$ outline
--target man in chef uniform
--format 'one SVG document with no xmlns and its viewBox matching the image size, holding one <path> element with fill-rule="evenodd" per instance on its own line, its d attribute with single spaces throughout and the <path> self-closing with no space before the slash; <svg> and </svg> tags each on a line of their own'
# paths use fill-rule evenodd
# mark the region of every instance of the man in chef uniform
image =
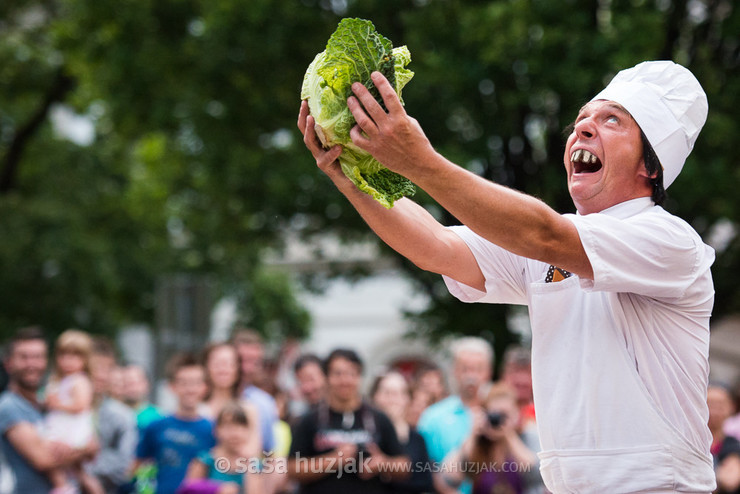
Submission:
<svg viewBox="0 0 740 494">
<path fill-rule="evenodd" d="M 581 108 L 565 145 L 564 162 L 569 191 L 578 213 L 561 215 L 537 199 L 486 180 L 448 161 L 433 148 L 416 120 L 408 116 L 388 81 L 379 72 L 372 75 L 386 106 L 386 112 L 360 83 L 355 83 L 348 105 L 357 122 L 351 134 L 354 143 L 389 168 L 417 183 L 464 225 L 452 227 L 441 226 L 425 209 L 405 198 L 388 210 L 354 187 L 338 167 L 339 146 L 324 150 L 318 142 L 306 101 L 302 104 L 298 124 L 319 168 L 327 174 L 382 240 L 423 269 L 442 274 L 451 293 L 464 302 L 527 304 L 531 320 L 533 388 L 541 446 L 541 472 L 547 486 L 553 493 L 710 492 L 714 489 L 707 407 L 709 321 L 714 298 L 710 269 L 715 253 L 686 222 L 662 209 L 663 190 L 676 179 L 707 117 L 707 99 L 698 81 L 686 68 L 669 61 L 652 61 L 619 72 L 604 90 Z"/>
</svg>

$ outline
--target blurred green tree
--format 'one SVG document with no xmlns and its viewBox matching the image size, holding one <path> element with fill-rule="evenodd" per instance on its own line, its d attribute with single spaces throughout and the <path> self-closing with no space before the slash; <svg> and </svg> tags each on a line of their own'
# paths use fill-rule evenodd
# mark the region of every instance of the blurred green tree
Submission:
<svg viewBox="0 0 740 494">
<path fill-rule="evenodd" d="M 258 287 L 272 286 L 258 304 L 252 295 L 242 295 L 244 313 L 265 328 L 279 326 L 289 334 L 303 335 L 310 324 L 285 282 L 264 274 L 264 249 L 280 247 L 288 231 L 306 239 L 331 231 L 346 242 L 369 237 L 358 215 L 317 171 L 295 128 L 300 86 L 305 69 L 344 15 L 368 18 L 396 45 L 409 45 L 416 75 L 403 94 L 408 112 L 418 119 L 436 148 L 457 163 L 488 178 L 535 195 L 564 212 L 573 211 L 562 171 L 563 130 L 580 108 L 619 69 L 647 59 L 671 58 L 692 68 L 704 86 L 710 101 L 710 118 L 684 173 L 670 189 L 667 208 L 690 221 L 716 248 L 717 315 L 740 309 L 740 291 L 733 279 L 740 266 L 740 250 L 736 234 L 740 196 L 734 192 L 740 171 L 734 166 L 733 137 L 739 133 L 734 111 L 740 101 L 740 13 L 730 0 L 626 0 L 549 2 L 545 0 L 157 0 L 24 0 L 0 4 L 0 266 L 0 331 L 35 321 L 57 329 L 71 325 L 110 330 L 127 321 L 152 320 L 155 278 L 174 271 L 213 274 L 225 294 L 263 292 Z M 508 306 L 458 304 L 447 295 L 440 279 L 399 261 L 404 270 L 433 301 L 428 311 L 409 315 L 414 329 L 435 339 L 450 333 L 482 333 L 495 342 L 497 354 L 518 337 L 507 330 Z M 92 127 L 87 136 L 65 136 L 54 122 L 80 117 Z M 446 224 L 456 222 L 421 191 L 416 198 Z"/>
</svg>

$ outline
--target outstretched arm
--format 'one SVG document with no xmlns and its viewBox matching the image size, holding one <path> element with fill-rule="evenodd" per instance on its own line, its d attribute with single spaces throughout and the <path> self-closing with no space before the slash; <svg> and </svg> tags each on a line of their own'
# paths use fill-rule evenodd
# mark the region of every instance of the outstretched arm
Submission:
<svg viewBox="0 0 740 494">
<path fill-rule="evenodd" d="M 337 160 L 341 152 L 341 147 L 337 146 L 324 150 L 314 131 L 315 120 L 309 114 L 307 103 L 303 100 L 298 121 L 298 126 L 304 136 L 304 142 L 315 158 L 318 166 L 347 198 L 374 232 L 389 246 L 421 268 L 433 272 L 446 275 L 460 282 L 480 290 L 484 289 L 484 277 L 472 253 L 462 239 L 435 220 L 433 216 L 420 206 L 409 199 L 404 198 L 395 202 L 394 208 L 386 209 L 371 197 L 358 189 L 354 185 L 343 173 Z"/>
<path fill-rule="evenodd" d="M 375 71 L 371 76 L 383 99 L 388 112 L 383 109 L 362 84 L 356 83 L 352 88 L 355 95 L 349 98 L 348 105 L 357 122 L 350 134 L 355 145 L 367 151 L 388 168 L 408 178 L 426 191 L 446 209 L 475 232 L 492 242 L 518 255 L 550 263 L 577 274 L 583 278 L 593 279 L 593 270 L 580 240 L 577 230 L 572 222 L 562 216 L 538 199 L 488 181 L 450 162 L 434 150 L 416 120 L 407 115 L 396 93 L 383 75 Z"/>
</svg>

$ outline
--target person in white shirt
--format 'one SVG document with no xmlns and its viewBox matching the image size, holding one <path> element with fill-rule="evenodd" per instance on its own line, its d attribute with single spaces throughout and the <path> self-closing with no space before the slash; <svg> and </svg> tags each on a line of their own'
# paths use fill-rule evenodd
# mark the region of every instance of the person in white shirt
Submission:
<svg viewBox="0 0 740 494">
<path fill-rule="evenodd" d="M 320 169 L 327 174 L 381 239 L 421 268 L 443 275 L 451 293 L 465 302 L 527 304 L 532 327 L 533 389 L 541 447 L 540 469 L 547 488 L 553 492 L 710 492 L 714 489 L 707 404 L 709 321 L 715 295 L 710 270 L 715 253 L 687 223 L 660 207 L 666 189 L 678 175 L 707 117 L 708 105 L 704 91 L 689 70 L 670 61 L 652 61 L 621 71 L 603 91 L 581 108 L 565 146 L 564 163 L 569 191 L 579 214 L 560 214 L 538 199 L 488 181 L 448 161 L 435 151 L 416 120 L 408 116 L 388 81 L 379 72 L 372 75 L 387 111 L 357 82 L 347 103 L 357 122 L 351 133 L 354 144 L 372 154 L 383 165 L 415 182 L 464 225 L 450 228 L 441 225 L 425 209 L 406 198 L 388 210 L 354 187 L 336 162 L 342 148 L 322 149 L 305 101 L 297 123 Z"/>
</svg>

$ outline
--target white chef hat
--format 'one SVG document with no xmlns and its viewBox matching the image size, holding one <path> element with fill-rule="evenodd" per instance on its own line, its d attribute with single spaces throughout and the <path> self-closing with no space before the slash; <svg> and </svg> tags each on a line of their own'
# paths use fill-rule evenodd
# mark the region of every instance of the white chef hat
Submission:
<svg viewBox="0 0 740 494">
<path fill-rule="evenodd" d="M 663 167 L 665 189 L 673 182 L 680 172 L 707 118 L 708 104 L 706 96 L 699 82 L 688 69 L 671 61 L 645 61 L 631 68 L 620 71 L 612 80 L 593 100 L 609 100 L 620 104 L 629 112 L 641 128 L 657 155 Z"/>
</svg>

